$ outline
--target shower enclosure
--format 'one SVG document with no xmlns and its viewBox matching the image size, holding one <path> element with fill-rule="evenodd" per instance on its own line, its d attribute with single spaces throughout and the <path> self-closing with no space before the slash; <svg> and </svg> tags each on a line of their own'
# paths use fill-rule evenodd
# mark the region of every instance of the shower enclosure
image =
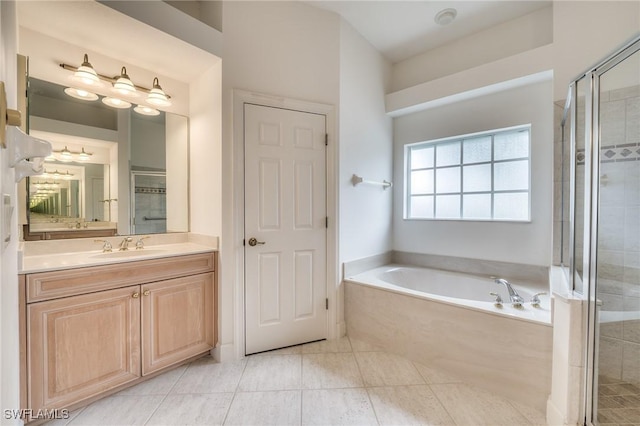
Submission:
<svg viewBox="0 0 640 426">
<path fill-rule="evenodd" d="M 640 424 L 640 37 L 572 81 L 563 122 L 563 135 L 571 135 L 563 152 L 563 200 L 570 199 L 568 212 L 565 203 L 562 234 L 566 247 L 563 251 L 562 262 L 575 292 L 582 294 L 587 303 L 586 316 L 587 332 L 585 424 L 600 425 Z"/>
<path fill-rule="evenodd" d="M 131 191 L 132 229 L 132 234 L 148 234 L 163 233 L 167 232 L 166 180 L 166 172 L 133 171 L 131 174 L 131 179 L 133 191 Z"/>
</svg>

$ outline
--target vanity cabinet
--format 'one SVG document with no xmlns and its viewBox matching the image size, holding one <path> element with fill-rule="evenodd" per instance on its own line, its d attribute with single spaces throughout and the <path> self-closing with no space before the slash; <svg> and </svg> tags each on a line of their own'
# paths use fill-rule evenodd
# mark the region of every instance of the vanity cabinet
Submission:
<svg viewBox="0 0 640 426">
<path fill-rule="evenodd" d="M 141 307 L 142 374 L 145 375 L 162 369 L 196 354 L 211 350 L 213 335 L 213 274 L 209 273 L 155 283 L 142 286 Z"/>
<path fill-rule="evenodd" d="M 23 382 L 27 389 L 22 406 L 33 410 L 67 408 L 107 393 L 111 390 L 140 382 L 147 376 L 208 352 L 215 343 L 215 253 L 205 253 L 91 267 L 27 274 L 21 277 L 24 321 Z"/>
<path fill-rule="evenodd" d="M 62 408 L 88 397 L 140 378 L 140 300 L 131 296 L 140 293 L 137 286 L 31 304 L 28 308 L 28 328 L 29 408 Z"/>
</svg>

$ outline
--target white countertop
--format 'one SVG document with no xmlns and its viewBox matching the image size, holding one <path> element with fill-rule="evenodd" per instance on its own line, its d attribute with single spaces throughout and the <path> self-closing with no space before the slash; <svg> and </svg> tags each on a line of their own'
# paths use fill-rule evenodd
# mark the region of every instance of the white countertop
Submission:
<svg viewBox="0 0 640 426">
<path fill-rule="evenodd" d="M 137 250 L 135 246 L 136 236 L 132 236 L 133 242 L 129 244 L 129 251 L 119 251 L 117 242 L 125 237 L 112 237 L 106 238 L 111 241 L 114 248 L 112 252 L 104 252 L 100 249 L 95 248 L 101 244 L 96 244 L 93 239 L 87 239 L 91 249 L 84 249 L 76 243 L 70 246 L 65 240 L 23 243 L 31 245 L 27 248 L 20 251 L 18 261 L 18 272 L 22 274 L 112 264 L 202 253 L 217 251 L 217 240 L 214 236 L 210 239 L 202 238 L 178 238 L 164 239 L 154 236 L 160 244 L 150 244 L 145 241 L 145 248 Z M 34 248 L 33 244 L 41 244 Z"/>
</svg>

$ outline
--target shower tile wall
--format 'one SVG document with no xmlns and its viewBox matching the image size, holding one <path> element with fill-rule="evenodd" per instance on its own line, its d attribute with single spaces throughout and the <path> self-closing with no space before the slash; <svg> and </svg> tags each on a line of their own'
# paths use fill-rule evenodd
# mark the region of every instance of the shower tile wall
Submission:
<svg viewBox="0 0 640 426">
<path fill-rule="evenodd" d="M 145 234 L 162 233 L 166 232 L 166 178 L 163 176 L 143 175 L 137 175 L 135 183 L 135 202 L 136 234 Z M 144 217 L 150 218 L 150 220 L 144 220 Z"/>
<path fill-rule="evenodd" d="M 598 273 L 598 295 L 602 302 L 601 311 L 628 312 L 640 312 L 640 85 L 629 88 L 614 90 L 601 94 L 601 148 L 599 232 Z M 640 318 L 620 318 L 608 319 L 603 312 L 600 323 L 600 352 L 599 375 L 640 385 Z"/>
</svg>

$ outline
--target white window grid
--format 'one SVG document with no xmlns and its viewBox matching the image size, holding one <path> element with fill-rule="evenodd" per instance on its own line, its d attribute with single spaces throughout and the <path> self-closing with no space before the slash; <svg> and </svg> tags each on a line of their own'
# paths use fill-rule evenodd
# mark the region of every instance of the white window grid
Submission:
<svg viewBox="0 0 640 426">
<path fill-rule="evenodd" d="M 531 215 L 530 211 L 531 179 L 531 125 L 524 125 L 496 130 L 410 144 L 405 146 L 405 189 L 405 219 L 439 221 L 445 220 L 464 221 L 480 221 L 529 222 Z M 527 189 L 495 190 L 495 164 L 520 162 L 526 160 L 529 175 Z M 494 199 L 496 194 L 513 194 L 518 193 L 527 194 L 527 219 L 495 219 L 495 206 Z M 495 160 L 495 136 L 504 134 L 526 132 L 528 141 L 527 156 L 499 160 Z M 481 191 L 464 191 L 464 166 L 478 166 L 481 165 L 491 165 L 491 190 Z M 492 212 L 490 218 L 470 218 L 464 217 L 464 195 L 484 195 L 491 195 L 490 207 Z M 487 161 L 464 163 L 464 150 L 465 142 L 491 137 L 491 159 Z M 452 192 L 437 192 L 437 170 L 459 168 L 460 174 L 460 191 Z M 460 201 L 459 216 L 454 218 L 448 217 L 436 217 L 437 198 L 448 195 L 459 195 Z M 412 194 L 411 181 L 411 172 L 433 170 L 433 180 L 431 192 L 427 192 Z M 458 163 L 437 166 L 437 147 L 460 142 L 460 154 Z M 423 149 L 423 148 L 434 147 L 433 167 L 411 168 L 411 155 L 414 150 Z M 411 199 L 419 197 L 433 197 L 433 206 L 432 217 L 411 216 Z"/>
</svg>

